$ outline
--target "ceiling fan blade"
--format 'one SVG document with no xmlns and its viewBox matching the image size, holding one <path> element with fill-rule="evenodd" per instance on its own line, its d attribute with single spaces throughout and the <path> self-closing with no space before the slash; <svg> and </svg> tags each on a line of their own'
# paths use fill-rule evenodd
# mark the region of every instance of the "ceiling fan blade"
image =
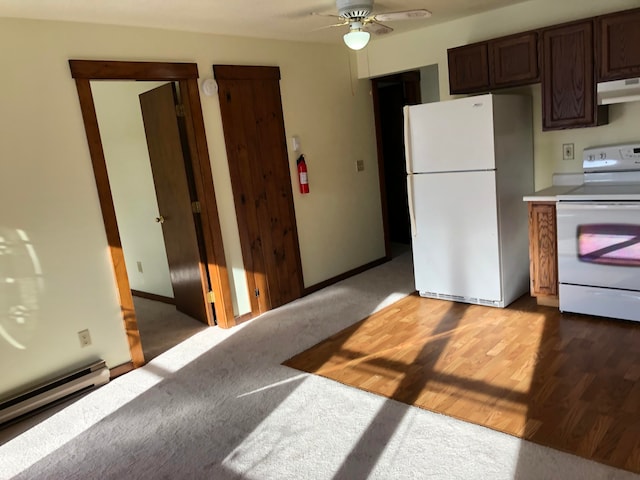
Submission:
<svg viewBox="0 0 640 480">
<path fill-rule="evenodd" d="M 418 9 L 414 10 L 402 11 L 394 12 L 390 12 L 377 14 L 372 18 L 376 21 L 390 21 L 405 20 L 414 19 L 427 18 L 431 16 L 431 12 L 425 9 Z"/>
<path fill-rule="evenodd" d="M 342 19 L 344 17 L 337 16 L 339 15 L 324 13 L 314 12 L 310 12 L 310 15 L 313 16 L 329 17 L 338 19 Z"/>
<path fill-rule="evenodd" d="M 335 27 L 339 27 L 348 26 L 350 22 L 346 21 L 345 22 L 328 25 L 323 26 L 321 27 L 315 28 L 309 31 L 317 31 Z"/>
<path fill-rule="evenodd" d="M 377 35 L 381 35 L 391 33 L 393 30 L 393 28 L 383 24 L 372 18 L 365 22 L 364 30 Z"/>
</svg>

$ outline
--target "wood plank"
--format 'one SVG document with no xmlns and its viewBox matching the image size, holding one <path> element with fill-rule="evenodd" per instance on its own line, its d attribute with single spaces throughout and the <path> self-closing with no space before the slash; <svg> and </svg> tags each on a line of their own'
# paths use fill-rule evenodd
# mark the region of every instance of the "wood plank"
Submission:
<svg viewBox="0 0 640 480">
<path fill-rule="evenodd" d="M 213 67 L 215 78 L 218 80 L 266 80 L 268 79 L 277 81 L 281 79 L 279 66 L 248 66 L 226 65 L 214 65 Z"/>
<path fill-rule="evenodd" d="M 72 77 L 78 79 L 101 80 L 125 80 L 129 79 L 150 81 L 177 80 L 192 78 L 197 80 L 198 76 L 197 64 L 193 63 L 140 62 L 77 60 L 69 60 Z"/>
</svg>

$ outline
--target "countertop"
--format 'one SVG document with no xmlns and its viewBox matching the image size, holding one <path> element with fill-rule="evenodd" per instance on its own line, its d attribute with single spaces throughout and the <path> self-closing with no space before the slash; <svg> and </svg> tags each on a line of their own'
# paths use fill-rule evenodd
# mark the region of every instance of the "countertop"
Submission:
<svg viewBox="0 0 640 480">
<path fill-rule="evenodd" d="M 582 185 L 557 185 L 530 194 L 523 197 L 523 201 L 527 202 L 530 201 L 536 201 L 540 202 L 544 201 L 555 202 L 557 195 L 565 194 L 571 191 L 580 187 Z"/>
<path fill-rule="evenodd" d="M 532 193 L 523 197 L 523 201 L 528 202 L 532 201 L 545 202 L 555 202 L 557 195 L 565 194 L 583 185 L 583 174 L 575 174 L 557 173 L 553 175 L 553 186 Z"/>
</svg>

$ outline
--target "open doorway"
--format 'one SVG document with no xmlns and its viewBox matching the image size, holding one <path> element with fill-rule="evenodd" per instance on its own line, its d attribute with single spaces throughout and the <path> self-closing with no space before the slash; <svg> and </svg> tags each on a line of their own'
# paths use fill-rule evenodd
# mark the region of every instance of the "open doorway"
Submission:
<svg viewBox="0 0 640 480">
<path fill-rule="evenodd" d="M 193 181 L 189 162 L 188 143 L 180 117 L 176 116 L 175 104 L 180 104 L 176 82 L 92 81 L 91 85 L 123 251 L 145 360 L 149 361 L 208 325 L 208 320 L 201 297 L 200 263 L 206 264 L 202 242 L 202 230 L 198 213 L 192 209 Z"/>
<path fill-rule="evenodd" d="M 404 152 L 404 129 L 403 106 L 439 101 L 438 76 L 437 64 L 419 69 L 372 79 L 372 92 L 376 129 L 379 174 L 382 204 L 386 257 L 390 258 L 409 249 L 411 242 L 411 231 L 407 195 L 406 164 Z"/>
<path fill-rule="evenodd" d="M 193 188 L 201 221 L 202 238 L 200 247 L 203 254 L 199 261 L 201 302 L 205 310 L 208 324 L 213 325 L 214 314 L 208 299 L 214 299 L 215 316 L 219 325 L 226 328 L 234 325 L 231 297 L 222 244 L 222 240 L 198 90 L 196 64 L 180 63 L 89 61 L 82 60 L 69 60 L 71 72 L 76 82 L 105 228 L 111 258 L 132 360 L 131 366 L 136 367 L 145 363 L 135 309 L 118 224 L 92 90 L 91 80 L 127 80 L 177 82 L 182 102 L 175 113 L 184 115 L 186 144 L 189 158 L 186 162 L 193 171 Z M 121 370 L 126 370 L 128 366 L 123 366 Z"/>
</svg>

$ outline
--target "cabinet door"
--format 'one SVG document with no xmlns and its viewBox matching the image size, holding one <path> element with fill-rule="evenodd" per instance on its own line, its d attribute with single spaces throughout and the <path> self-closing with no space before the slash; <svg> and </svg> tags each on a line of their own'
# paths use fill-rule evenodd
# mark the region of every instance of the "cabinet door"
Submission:
<svg viewBox="0 0 640 480">
<path fill-rule="evenodd" d="M 489 41 L 488 45 L 491 87 L 505 87 L 529 84 L 539 82 L 538 53 L 537 45 L 538 37 L 536 32 L 522 33 Z"/>
<path fill-rule="evenodd" d="M 489 73 L 487 47 L 487 42 L 483 43 L 468 45 L 447 50 L 449 72 L 450 94 L 456 94 L 471 93 L 485 91 L 489 91 Z"/>
<path fill-rule="evenodd" d="M 599 80 L 614 80 L 640 76 L 640 8 L 629 11 L 621 12 L 597 18 L 597 37 L 599 66 L 598 75 Z"/>
<path fill-rule="evenodd" d="M 596 101 L 596 91 L 594 65 L 593 22 L 589 20 L 545 29 L 542 33 L 543 65 L 542 86 L 543 108 L 543 130 L 548 130 L 602 125 L 608 121 L 607 108 L 598 108 Z"/>
<path fill-rule="evenodd" d="M 556 235 L 556 210 L 555 203 L 544 203 L 530 202 L 529 207 L 529 230 L 530 264 L 531 295 L 536 297 L 545 296 L 558 296 L 557 240 Z"/>
</svg>

